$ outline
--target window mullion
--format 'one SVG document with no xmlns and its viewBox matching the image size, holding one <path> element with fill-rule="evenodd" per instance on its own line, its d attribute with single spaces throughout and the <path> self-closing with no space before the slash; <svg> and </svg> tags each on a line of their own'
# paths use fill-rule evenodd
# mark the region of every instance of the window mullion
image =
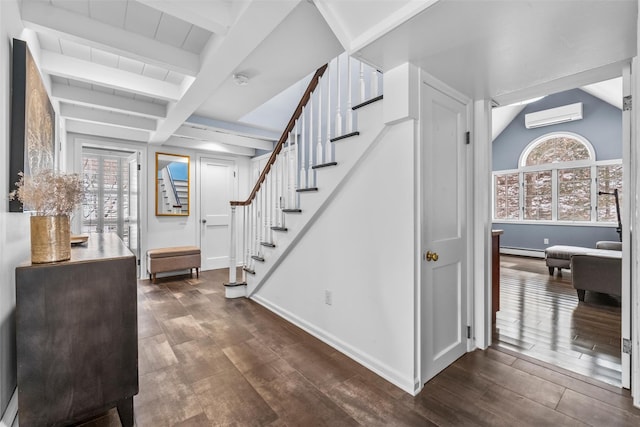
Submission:
<svg viewBox="0 0 640 427">
<path fill-rule="evenodd" d="M 593 165 L 591 168 L 591 222 L 597 222 L 597 212 L 598 188 L 597 169 L 597 165 Z"/>
<path fill-rule="evenodd" d="M 558 217 L 558 169 L 552 169 L 552 186 L 551 184 L 552 192 L 551 208 L 552 212 L 552 221 L 557 221 Z"/>
</svg>

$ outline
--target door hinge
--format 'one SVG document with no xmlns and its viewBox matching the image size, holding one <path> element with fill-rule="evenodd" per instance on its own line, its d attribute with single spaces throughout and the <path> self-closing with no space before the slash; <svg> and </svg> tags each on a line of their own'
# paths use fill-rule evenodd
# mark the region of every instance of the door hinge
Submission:
<svg viewBox="0 0 640 427">
<path fill-rule="evenodd" d="M 140 171 L 141 169 L 141 165 L 139 164 L 137 164 L 137 170 Z"/>
<path fill-rule="evenodd" d="M 137 261 L 137 265 L 140 266 L 141 264 L 141 262 L 139 258 Z"/>
<path fill-rule="evenodd" d="M 632 109 L 632 96 L 630 95 L 623 97 L 623 111 L 627 111 Z"/>
<path fill-rule="evenodd" d="M 234 170 L 233 175 L 233 177 L 236 178 L 236 173 Z"/>
<path fill-rule="evenodd" d="M 467 326 L 467 338 L 470 339 L 471 337 L 471 326 Z"/>
<path fill-rule="evenodd" d="M 466 144 L 469 145 L 470 143 L 470 131 L 467 131 L 465 137 Z"/>
<path fill-rule="evenodd" d="M 622 349 L 623 353 L 631 355 L 632 353 L 632 343 L 630 339 L 624 338 L 623 339 L 623 344 Z"/>
</svg>

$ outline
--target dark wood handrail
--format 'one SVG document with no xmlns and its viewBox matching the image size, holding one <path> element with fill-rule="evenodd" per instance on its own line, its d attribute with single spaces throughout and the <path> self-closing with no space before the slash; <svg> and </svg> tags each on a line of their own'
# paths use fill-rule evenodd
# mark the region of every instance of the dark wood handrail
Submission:
<svg viewBox="0 0 640 427">
<path fill-rule="evenodd" d="M 289 134 L 293 129 L 297 120 L 300 118 L 303 109 L 306 105 L 317 86 L 321 77 L 327 69 L 328 64 L 326 64 L 317 70 L 310 82 L 298 105 L 274 149 L 270 157 L 247 200 L 243 201 L 230 201 L 231 206 L 248 206 L 256 196 L 257 192 L 265 180 L 268 173 L 275 162 L 277 157 L 287 140 Z"/>
</svg>

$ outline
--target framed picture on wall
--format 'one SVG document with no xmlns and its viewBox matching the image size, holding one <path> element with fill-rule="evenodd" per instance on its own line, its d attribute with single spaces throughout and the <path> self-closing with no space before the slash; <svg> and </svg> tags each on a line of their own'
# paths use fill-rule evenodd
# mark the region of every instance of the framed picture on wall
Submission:
<svg viewBox="0 0 640 427">
<path fill-rule="evenodd" d="M 53 169 L 55 164 L 55 113 L 36 64 L 25 41 L 13 39 L 11 116 L 11 132 L 9 178 L 9 192 L 14 191 L 21 171 L 30 176 L 44 169 Z M 23 212 L 23 205 L 17 200 L 11 200 L 9 208 L 9 212 Z"/>
</svg>

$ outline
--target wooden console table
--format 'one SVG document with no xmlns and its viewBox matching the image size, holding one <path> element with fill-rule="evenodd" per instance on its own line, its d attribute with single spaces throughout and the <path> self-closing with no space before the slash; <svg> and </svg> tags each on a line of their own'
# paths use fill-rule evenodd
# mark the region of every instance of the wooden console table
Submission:
<svg viewBox="0 0 640 427">
<path fill-rule="evenodd" d="M 500 308 L 500 235 L 503 234 L 503 230 L 492 230 L 492 323 L 495 323 L 496 317 L 496 313 Z"/>
<path fill-rule="evenodd" d="M 70 261 L 45 264 L 25 263 L 16 268 L 16 320 L 17 372 L 20 427 L 63 425 L 79 421 L 116 407 L 123 426 L 133 426 L 133 397 L 138 391 L 138 376 L 136 262 L 135 257 L 115 234 L 91 234 L 86 244 L 72 248 Z"/>
</svg>

